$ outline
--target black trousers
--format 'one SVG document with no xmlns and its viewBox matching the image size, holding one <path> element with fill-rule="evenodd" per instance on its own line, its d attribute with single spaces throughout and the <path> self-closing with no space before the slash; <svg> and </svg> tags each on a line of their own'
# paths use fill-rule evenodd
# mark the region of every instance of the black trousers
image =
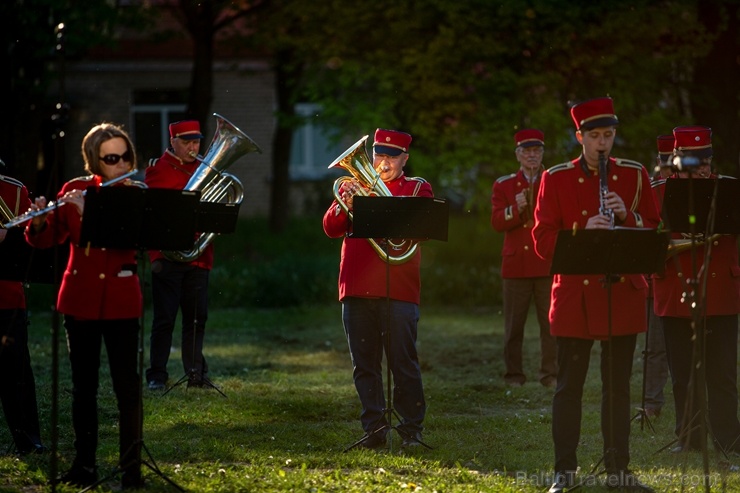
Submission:
<svg viewBox="0 0 740 493">
<path fill-rule="evenodd" d="M 737 361 L 738 319 L 737 315 L 706 317 L 705 336 L 705 355 L 704 359 L 706 375 L 705 385 L 708 421 L 715 443 L 727 451 L 740 451 L 740 423 L 738 419 Z M 695 448 L 700 448 L 700 402 L 693 397 L 699 394 L 700 388 L 690 386 L 700 383 L 692 370 L 695 344 L 693 340 L 694 332 L 691 326 L 691 318 L 662 317 L 670 372 L 672 380 L 676 415 L 675 431 L 682 444 Z"/>
<path fill-rule="evenodd" d="M 601 361 L 600 365 L 602 386 L 601 409 L 601 429 L 603 438 L 605 466 L 608 471 L 613 472 L 626 470 L 630 461 L 629 448 L 630 422 L 630 378 L 637 335 L 614 336 L 611 341 L 601 341 Z M 590 354 L 594 341 L 585 339 L 557 337 L 559 371 L 556 389 L 553 400 L 553 417 L 552 430 L 555 449 L 555 472 L 575 472 L 578 466 L 577 455 L 577 448 L 580 438 L 583 389 L 589 366 Z M 611 365 L 609 359 L 610 350 L 612 355 Z"/>
<path fill-rule="evenodd" d="M 31 452 L 35 444 L 41 444 L 39 425 L 39 419 L 34 377 L 30 361 L 30 356 L 28 348 L 28 323 L 26 309 L 8 309 L 0 311 L 0 398 L 6 420 L 18 452 L 23 453 Z"/>
<path fill-rule="evenodd" d="M 203 355 L 203 346 L 206 322 L 208 317 L 208 284 L 210 271 L 193 265 L 165 260 L 156 260 L 152 267 L 153 320 L 150 341 L 150 366 L 146 372 L 147 381 L 155 380 L 166 384 L 168 377 L 167 365 L 172 344 L 172 338 L 178 311 L 182 313 L 182 330 L 181 351 L 183 368 L 186 373 L 194 372 L 195 381 L 207 376 L 208 370 L 207 363 Z"/>
<path fill-rule="evenodd" d="M 106 346 L 111 376 L 119 413 L 119 463 L 125 474 L 140 475 L 140 438 L 142 418 L 141 385 L 137 364 L 139 319 L 101 320 L 78 320 L 66 315 L 64 321 L 72 374 L 72 417 L 75 434 L 76 464 L 87 467 L 95 466 L 99 422 L 97 401 L 101 348 L 103 342 Z"/>
</svg>

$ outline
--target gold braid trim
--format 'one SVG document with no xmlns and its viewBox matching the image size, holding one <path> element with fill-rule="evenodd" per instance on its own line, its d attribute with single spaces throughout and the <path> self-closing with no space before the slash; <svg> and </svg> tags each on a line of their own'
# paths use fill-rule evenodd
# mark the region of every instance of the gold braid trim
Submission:
<svg viewBox="0 0 740 493">
<path fill-rule="evenodd" d="M 633 213 L 636 210 L 639 204 L 641 195 L 642 185 L 642 174 L 640 169 L 636 172 L 638 173 L 637 182 L 636 192 L 631 205 L 630 209 Z"/>
</svg>

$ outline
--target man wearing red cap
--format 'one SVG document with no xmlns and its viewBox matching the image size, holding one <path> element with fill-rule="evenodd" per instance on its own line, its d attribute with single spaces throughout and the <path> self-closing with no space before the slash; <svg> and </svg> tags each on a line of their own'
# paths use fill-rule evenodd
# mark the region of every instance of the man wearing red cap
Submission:
<svg viewBox="0 0 740 493">
<path fill-rule="evenodd" d="M 705 419 L 699 412 L 701 406 L 698 397 L 706 394 L 709 423 L 715 446 L 727 452 L 740 451 L 740 423 L 738 419 L 737 363 L 738 317 L 740 310 L 740 268 L 738 264 L 737 235 L 710 235 L 711 253 L 708 266 L 704 265 L 706 242 L 703 231 L 695 238 L 697 248 L 694 257 L 688 248 L 668 257 L 663 275 L 654 275 L 654 311 L 662 320 L 673 390 L 676 413 L 675 431 L 680 441 L 674 452 L 700 449 L 705 438 L 701 436 L 699 419 Z M 674 157 L 680 161 L 691 156 L 699 161 L 694 169 L 685 168 L 670 179 L 685 178 L 692 172 L 696 178 L 723 178 L 711 172 L 712 150 L 710 128 L 699 126 L 687 126 L 674 128 Z M 704 388 L 693 370 L 697 365 L 705 368 L 706 381 Z M 694 354 L 697 336 L 703 336 L 704 356 Z M 686 242 L 691 236 L 686 233 L 673 233 L 671 242 Z M 657 197 L 663 197 L 666 179 L 655 187 Z M 704 293 L 704 298 L 696 298 L 683 293 Z M 692 312 L 693 303 L 702 310 L 698 315 Z M 696 258 L 696 271 L 692 266 Z"/>
<path fill-rule="evenodd" d="M 516 172 L 499 178 L 494 184 L 492 190 L 492 209 L 491 224 L 496 231 L 505 233 L 502 255 L 503 306 L 505 327 L 504 358 L 506 369 L 504 380 L 509 385 L 519 387 L 527 381 L 522 362 L 522 349 L 524 330 L 531 300 L 534 298 L 540 330 L 541 359 L 538 378 L 541 384 L 547 387 L 555 387 L 557 371 L 555 338 L 551 335 L 548 317 L 552 279 L 550 272 L 550 263 L 535 254 L 531 230 L 534 223 L 533 213 L 543 170 L 542 161 L 544 150 L 544 134 L 538 129 L 523 129 L 515 134 L 515 154 L 521 168 Z"/>
<path fill-rule="evenodd" d="M 634 491 L 652 491 L 629 472 L 630 394 L 630 377 L 637 334 L 646 330 L 645 303 L 648 285 L 642 275 L 618 275 L 608 291 L 602 275 L 556 275 L 553 280 L 550 316 L 551 332 L 557 339 L 559 369 L 554 397 L 552 430 L 555 449 L 555 481 L 549 493 L 561 493 L 573 485 L 578 464 L 576 453 L 580 437 L 583 388 L 589 365 L 591 349 L 595 340 L 600 342 L 602 391 L 601 426 L 604 443 L 604 460 L 607 473 L 607 484 Z M 618 123 L 611 98 L 598 98 L 573 106 L 570 112 L 576 127 L 575 137 L 582 146 L 582 154 L 576 159 L 553 167 L 545 172 L 539 192 L 533 231 L 535 251 L 544 259 L 552 260 L 558 235 L 561 230 L 608 229 L 614 224 L 627 227 L 657 227 L 659 216 L 649 184 L 649 175 L 643 166 L 636 162 L 610 156 Z M 609 189 L 604 198 L 604 207 L 613 211 L 613 218 L 600 212 L 602 192 L 599 177 L 599 159 L 606 159 Z M 609 302 L 617 309 L 609 310 Z"/>
<path fill-rule="evenodd" d="M 28 346 L 28 321 L 24 288 L 21 282 L 16 280 L 0 280 L 0 373 L 2 377 L 0 384 L 0 399 L 7 424 L 18 453 L 24 455 L 32 452 L 41 453 L 45 451 L 40 438 L 39 418 L 34 376 Z M 12 178 L 0 175 L 0 198 L 5 207 L 3 209 L 8 216 L 15 217 L 27 211 L 31 204 L 26 187 L 20 182 Z M 0 227 L 0 243 L 14 241 L 13 235 L 17 235 L 18 241 L 22 241 L 22 229 L 18 228 L 10 230 Z M 0 216 L 3 223 L 9 218 Z"/>
<path fill-rule="evenodd" d="M 353 379 L 362 407 L 361 422 L 365 435 L 358 443 L 360 447 L 375 449 L 385 445 L 387 432 L 392 423 L 387 422 L 381 363 L 385 342 L 384 332 L 390 318 L 390 354 L 385 355 L 394 378 L 393 402 L 402 422 L 397 428 L 403 439 L 402 447 L 412 447 L 420 444 L 426 408 L 420 368 L 416 347 L 420 294 L 420 247 L 406 262 L 388 264 L 375 250 L 367 239 L 353 238 L 346 235 L 352 230 L 352 223 L 348 214 L 353 208 L 353 196 L 362 185 L 355 180 L 345 181 L 340 190 L 343 206 L 335 199 L 323 217 L 323 225 L 326 235 L 332 238 L 344 237 L 342 247 L 339 278 L 339 300 L 342 304 L 342 317 L 353 366 Z M 432 186 L 423 179 L 404 176 L 404 171 L 412 138 L 409 134 L 393 130 L 376 129 L 373 147 L 373 167 L 393 196 L 433 197 Z M 390 248 L 389 256 L 400 256 Z"/>
<path fill-rule="evenodd" d="M 186 263 L 169 260 L 159 251 L 149 251 L 152 275 L 153 318 L 150 342 L 150 366 L 145 373 L 149 390 L 165 390 L 168 378 L 167 365 L 172 344 L 172 336 L 178 311 L 182 312 L 182 328 L 181 353 L 184 370 L 189 377 L 187 387 L 202 387 L 207 378 L 208 367 L 202 351 L 208 311 L 207 299 L 209 275 L 214 259 L 213 246 L 211 242 L 195 260 Z M 200 164 L 197 157 L 202 137 L 199 121 L 186 120 L 170 124 L 170 145 L 159 159 L 151 161 L 146 170 L 145 183 L 151 188 L 183 189 Z"/>
</svg>

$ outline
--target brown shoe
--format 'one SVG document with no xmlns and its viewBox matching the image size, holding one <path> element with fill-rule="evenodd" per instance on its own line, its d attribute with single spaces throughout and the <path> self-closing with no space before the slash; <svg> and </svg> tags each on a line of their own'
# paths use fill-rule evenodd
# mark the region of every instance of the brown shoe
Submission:
<svg viewBox="0 0 740 493">
<path fill-rule="evenodd" d="M 557 385 L 557 381 L 556 377 L 552 376 L 548 376 L 550 377 L 546 377 L 541 380 L 541 384 L 545 387 L 550 388 L 555 388 Z"/>
<path fill-rule="evenodd" d="M 649 418 L 656 418 L 660 416 L 661 412 L 661 408 L 646 408 L 644 409 L 645 415 Z"/>
</svg>

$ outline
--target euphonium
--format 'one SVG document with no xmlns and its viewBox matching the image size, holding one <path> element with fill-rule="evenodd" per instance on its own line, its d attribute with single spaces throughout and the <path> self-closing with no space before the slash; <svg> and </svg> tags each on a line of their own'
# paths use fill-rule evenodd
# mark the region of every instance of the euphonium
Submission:
<svg viewBox="0 0 740 493">
<path fill-rule="evenodd" d="M 234 176 L 223 171 L 244 154 L 255 152 L 263 153 L 261 148 L 248 136 L 230 122 L 218 114 L 214 113 L 217 123 L 217 127 L 211 143 L 206 153 L 202 158 L 195 156 L 201 163 L 185 186 L 184 190 L 201 192 L 200 202 L 240 204 L 243 198 L 243 187 L 240 181 Z M 190 262 L 196 259 L 213 239 L 217 233 L 201 233 L 196 240 L 192 249 L 183 251 L 161 251 L 168 260 L 180 262 Z"/>
<path fill-rule="evenodd" d="M 350 173 L 351 177 L 346 176 L 340 177 L 334 182 L 333 193 L 337 202 L 348 215 L 351 221 L 353 218 L 353 214 L 341 197 L 341 187 L 344 182 L 354 179 L 360 183 L 361 187 L 357 195 L 389 197 L 393 196 L 389 189 L 381 179 L 365 149 L 367 137 L 366 135 L 353 145 L 328 166 L 328 168 L 339 167 L 344 169 Z M 383 261 L 395 265 L 401 264 L 411 259 L 416 252 L 418 244 L 408 241 L 410 245 L 406 246 L 407 240 L 402 240 L 399 244 L 387 240 L 390 246 L 395 250 L 408 248 L 402 255 L 396 256 L 388 254 L 373 238 L 367 238 L 370 244 Z"/>
</svg>

